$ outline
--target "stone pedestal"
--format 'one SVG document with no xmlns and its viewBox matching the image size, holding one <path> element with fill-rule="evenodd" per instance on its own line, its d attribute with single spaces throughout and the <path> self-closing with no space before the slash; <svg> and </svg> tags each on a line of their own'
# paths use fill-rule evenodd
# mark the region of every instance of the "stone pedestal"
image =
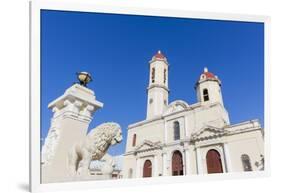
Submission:
<svg viewBox="0 0 281 193">
<path fill-rule="evenodd" d="M 47 106 L 52 110 L 54 114 L 51 120 L 51 126 L 48 135 L 45 140 L 45 143 L 42 149 L 42 157 L 41 161 L 42 167 L 42 179 L 41 177 L 42 183 L 57 182 L 68 181 L 69 177 L 68 166 L 68 154 L 70 149 L 74 144 L 79 142 L 83 140 L 86 136 L 88 128 L 93 116 L 92 116 L 94 112 L 103 106 L 102 102 L 97 101 L 94 92 L 91 90 L 78 84 L 74 84 L 74 85 L 67 89 L 64 94 L 53 101 Z"/>
</svg>

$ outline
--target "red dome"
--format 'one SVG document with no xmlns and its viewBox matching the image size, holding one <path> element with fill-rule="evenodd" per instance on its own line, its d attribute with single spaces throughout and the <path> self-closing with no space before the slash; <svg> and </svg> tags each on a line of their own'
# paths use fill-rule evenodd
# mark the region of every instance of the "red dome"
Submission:
<svg viewBox="0 0 281 193">
<path fill-rule="evenodd" d="M 162 54 L 160 50 L 154 55 L 155 60 L 156 59 L 165 59 L 166 57 Z"/>
<path fill-rule="evenodd" d="M 205 78 L 216 78 L 214 74 L 210 72 L 206 72 L 202 73 L 207 77 Z"/>
<path fill-rule="evenodd" d="M 217 81 L 220 86 L 221 86 L 221 82 L 217 76 L 210 72 L 209 72 L 207 68 L 205 67 L 203 72 L 200 76 L 199 80 L 197 81 L 196 86 L 202 82 L 209 81 Z"/>
<path fill-rule="evenodd" d="M 212 73 L 208 71 L 208 67 L 207 69 L 205 66 L 204 71 L 201 75 L 201 77 L 204 77 L 205 76 L 206 79 L 217 79 L 217 77 Z M 203 74 L 204 76 L 202 76 Z"/>
</svg>

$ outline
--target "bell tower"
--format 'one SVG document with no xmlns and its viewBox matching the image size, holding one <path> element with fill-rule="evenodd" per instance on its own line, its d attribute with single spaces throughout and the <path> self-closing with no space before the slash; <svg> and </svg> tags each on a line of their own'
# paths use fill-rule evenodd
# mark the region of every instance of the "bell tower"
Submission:
<svg viewBox="0 0 281 193">
<path fill-rule="evenodd" d="M 149 80 L 149 85 L 147 89 L 147 118 L 145 119 L 149 119 L 162 114 L 168 104 L 168 97 L 169 93 L 168 84 L 168 67 L 169 65 L 166 57 L 162 54 L 160 50 L 151 58 L 150 65 L 149 64 L 150 69 Z"/>
<path fill-rule="evenodd" d="M 213 74 L 214 73 L 209 72 L 207 68 L 205 66 L 204 70 L 205 71 L 201 74 L 199 79 L 195 86 L 197 94 L 197 98 L 198 102 L 201 102 L 201 104 L 214 103 L 218 102 L 219 103 L 223 106 L 223 100 L 221 90 L 221 82 L 218 77 Z"/>
</svg>

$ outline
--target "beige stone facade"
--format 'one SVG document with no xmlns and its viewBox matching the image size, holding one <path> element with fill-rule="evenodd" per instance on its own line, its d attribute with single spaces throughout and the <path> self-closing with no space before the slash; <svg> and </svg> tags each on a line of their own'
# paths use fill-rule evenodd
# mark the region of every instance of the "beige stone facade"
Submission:
<svg viewBox="0 0 281 193">
<path fill-rule="evenodd" d="M 204 69 L 204 70 L 195 86 L 198 102 L 190 105 L 186 101 L 179 100 L 169 103 L 168 100 L 169 91 L 168 86 L 168 72 L 169 66 L 167 58 L 159 51 L 150 62 L 150 69 L 149 84 L 147 90 L 147 119 L 130 125 L 128 127 L 127 141 L 122 173 L 124 178 L 137 178 L 149 175 L 153 177 L 160 176 L 183 175 L 189 175 L 213 173 L 238 172 L 263 170 L 264 161 L 263 157 L 264 151 L 263 130 L 258 120 L 252 120 L 236 124 L 230 124 L 228 113 L 224 106 L 223 98 L 221 90 L 221 82 L 218 77 Z M 149 162 L 149 166 L 146 166 L 145 162 Z"/>
</svg>

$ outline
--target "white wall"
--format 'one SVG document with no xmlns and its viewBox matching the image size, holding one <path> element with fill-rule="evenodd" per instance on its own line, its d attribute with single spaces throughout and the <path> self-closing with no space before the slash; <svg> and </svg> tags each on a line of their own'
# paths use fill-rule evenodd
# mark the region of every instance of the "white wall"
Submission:
<svg viewBox="0 0 281 193">
<path fill-rule="evenodd" d="M 189 132 L 195 132 L 201 129 L 205 126 L 208 125 L 216 127 L 222 127 L 229 123 L 229 119 L 227 111 L 220 105 L 218 104 L 214 105 L 213 104 L 211 108 L 210 109 L 207 105 L 200 108 L 194 110 L 194 112 L 189 112 L 187 115 L 187 121 L 186 119 L 188 125 L 186 126 L 190 126 L 193 129 L 187 128 L 191 131 Z"/>
<path fill-rule="evenodd" d="M 197 87 L 197 91 L 196 89 L 197 94 L 197 98 L 198 102 L 210 103 L 218 102 L 222 104 L 223 106 L 223 98 L 221 88 L 219 85 L 220 84 L 216 81 L 210 81 L 206 80 L 208 81 L 202 81 Z M 208 91 L 209 100 L 208 101 L 204 101 L 203 92 L 204 89 L 207 89 Z"/>
<path fill-rule="evenodd" d="M 161 115 L 164 111 L 168 103 L 168 91 L 163 88 L 158 87 L 154 87 L 150 89 L 149 90 L 147 96 L 147 119 L 150 119 L 156 116 L 157 116 Z M 150 99 L 152 99 L 152 103 L 150 103 Z"/>
<path fill-rule="evenodd" d="M 229 139 L 228 145 L 228 149 L 230 153 L 231 163 L 232 167 L 234 171 L 243 171 L 243 168 L 241 160 L 241 156 L 242 154 L 246 154 L 249 156 L 251 165 L 253 171 L 257 171 L 258 169 L 259 168 L 255 166 L 255 162 L 260 162 L 261 159 L 260 154 L 264 155 L 264 148 L 262 144 L 260 142 L 261 137 L 262 139 L 261 132 L 257 131 L 249 134 L 243 134 L 235 136 Z"/>
<path fill-rule="evenodd" d="M 126 152 L 130 151 L 134 149 L 138 146 L 141 145 L 144 141 L 145 140 L 149 140 L 153 142 L 157 142 L 160 141 L 160 142 L 164 141 L 164 124 L 163 120 L 159 120 L 146 124 L 148 125 L 139 126 L 128 130 L 127 141 Z M 136 145 L 134 148 L 132 145 L 133 135 L 136 134 Z"/>
<path fill-rule="evenodd" d="M 160 115 L 164 112 L 165 108 L 169 102 L 168 95 L 168 65 L 165 61 L 153 60 L 154 61 L 150 63 L 150 69 L 149 71 L 150 75 L 148 88 L 147 93 L 147 119 L 151 119 L 155 116 Z M 167 78 L 164 84 L 164 69 L 166 69 L 166 76 Z M 152 82 L 152 69 L 154 69 L 154 82 Z"/>
</svg>

